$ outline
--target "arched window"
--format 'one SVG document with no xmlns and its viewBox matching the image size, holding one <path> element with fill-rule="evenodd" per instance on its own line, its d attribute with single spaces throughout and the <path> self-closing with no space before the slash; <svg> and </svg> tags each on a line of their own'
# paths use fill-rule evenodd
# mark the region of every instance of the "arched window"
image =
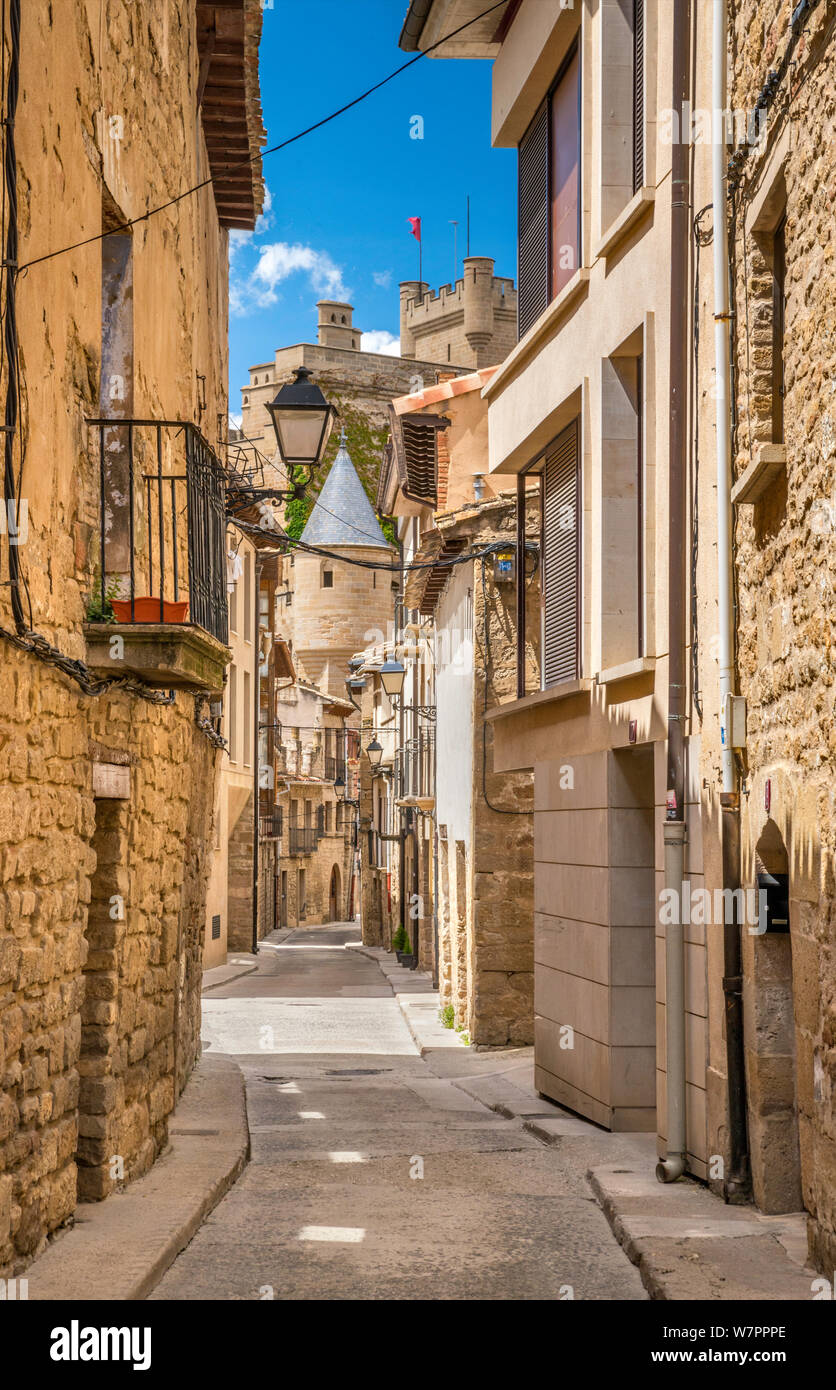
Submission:
<svg viewBox="0 0 836 1390">
<path fill-rule="evenodd" d="M 346 323 L 346 319 L 345 315 L 341 315 L 341 323 L 344 324 Z"/>
<path fill-rule="evenodd" d="M 331 322 L 334 323 L 336 322 L 336 315 L 332 312 L 331 318 Z"/>
</svg>

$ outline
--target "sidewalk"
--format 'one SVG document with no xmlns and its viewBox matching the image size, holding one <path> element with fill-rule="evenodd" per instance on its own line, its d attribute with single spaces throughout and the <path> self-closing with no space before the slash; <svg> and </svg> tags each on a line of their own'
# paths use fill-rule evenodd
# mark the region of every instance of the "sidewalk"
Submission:
<svg viewBox="0 0 836 1390">
<path fill-rule="evenodd" d="M 534 1087 L 533 1048 L 473 1051 L 439 1021 L 439 998 L 427 973 L 403 969 L 394 955 L 379 948 L 350 945 L 375 959 L 388 980 L 421 1054 L 434 1070 L 479 1102 L 516 1123 L 546 1145 L 560 1145 L 564 1159 L 573 1150 L 585 1165 L 587 1180 L 617 1239 L 639 1272 L 653 1300 L 725 1300 L 810 1301 L 816 1272 L 807 1264 L 806 1219 L 803 1213 L 766 1217 L 751 1207 L 729 1206 L 699 1182 L 688 1178 L 665 1186 L 655 1178 L 656 1140 L 653 1134 L 612 1134 L 541 1097 Z"/>
<path fill-rule="evenodd" d="M 169 1124 L 170 1146 L 147 1175 L 99 1203 L 84 1203 L 78 1207 L 74 1225 L 59 1235 L 25 1271 L 31 1300 L 138 1300 L 146 1298 L 240 1174 L 250 1153 L 243 1079 L 239 1065 L 225 1056 L 203 1055 L 188 1081 Z"/>
</svg>

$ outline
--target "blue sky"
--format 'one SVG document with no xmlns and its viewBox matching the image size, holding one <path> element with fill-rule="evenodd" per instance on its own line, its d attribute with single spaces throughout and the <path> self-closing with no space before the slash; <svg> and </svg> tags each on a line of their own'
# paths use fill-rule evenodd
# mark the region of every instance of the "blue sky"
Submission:
<svg viewBox="0 0 836 1390">
<path fill-rule="evenodd" d="M 367 334 L 366 348 L 394 350 L 398 331 L 398 281 L 417 277 L 417 246 L 405 219 L 418 214 L 423 220 L 423 275 L 434 288 L 453 279 L 453 218 L 458 220 L 459 275 L 465 247 L 466 195 L 471 197 L 471 254 L 494 255 L 498 275 L 516 276 L 516 154 L 490 148 L 490 62 L 425 59 L 330 125 L 263 161 L 270 206 L 255 232 L 231 234 L 230 409 L 236 414 L 249 365 L 271 359 L 277 346 L 315 340 L 317 298 L 348 298 L 355 306 L 354 322 Z M 260 62 L 263 112 L 270 145 L 288 137 L 359 94 L 409 58 L 397 46 L 407 0 L 271 0 L 265 0 Z M 410 138 L 416 115 L 423 119 L 423 139 Z"/>
</svg>

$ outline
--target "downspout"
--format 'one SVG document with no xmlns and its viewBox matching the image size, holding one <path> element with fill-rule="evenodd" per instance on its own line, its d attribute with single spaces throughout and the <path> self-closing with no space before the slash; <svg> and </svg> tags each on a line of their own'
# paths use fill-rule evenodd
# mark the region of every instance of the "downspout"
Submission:
<svg viewBox="0 0 836 1390">
<path fill-rule="evenodd" d="M 664 881 L 667 900 L 676 904 L 675 921 L 666 924 L 666 1025 L 667 1157 L 657 1164 L 656 1177 L 663 1183 L 676 1181 L 686 1168 L 686 1084 L 683 911 L 682 905 L 685 823 L 685 753 L 686 679 L 685 642 L 686 554 L 685 517 L 688 422 L 688 264 L 690 237 L 690 130 L 681 129 L 672 146 L 671 209 L 669 512 L 668 561 L 669 606 L 667 802 L 664 832 Z M 689 109 L 691 0 L 674 0 L 672 106 L 682 122 Z"/>
<path fill-rule="evenodd" d="M 716 401 L 717 535 L 719 655 L 719 700 L 721 724 L 721 796 L 722 888 L 732 890 L 731 920 L 724 920 L 724 971 L 723 986 L 725 1005 L 729 1139 L 729 1171 L 724 1180 L 724 1195 L 727 1201 L 748 1192 L 749 1174 L 743 1018 L 741 930 L 735 891 L 740 887 L 740 802 L 735 758 L 726 724 L 728 700 L 734 689 L 733 565 L 730 416 L 731 380 L 728 220 L 726 210 L 726 156 L 725 123 L 721 116 L 721 129 L 714 131 L 712 150 L 713 247 Z M 727 106 L 727 0 L 714 0 L 712 58 L 712 106 L 715 113 L 725 113 Z"/>
<path fill-rule="evenodd" d="M 254 614 L 253 651 L 255 660 L 253 685 L 254 689 L 253 797 L 252 914 L 252 954 L 258 954 L 259 890 L 259 801 L 260 797 L 259 758 L 260 744 L 259 733 L 260 711 L 260 674 L 259 651 L 260 617 L 260 581 L 262 562 L 257 553 L 254 568 L 254 595 L 253 602 Z"/>
</svg>

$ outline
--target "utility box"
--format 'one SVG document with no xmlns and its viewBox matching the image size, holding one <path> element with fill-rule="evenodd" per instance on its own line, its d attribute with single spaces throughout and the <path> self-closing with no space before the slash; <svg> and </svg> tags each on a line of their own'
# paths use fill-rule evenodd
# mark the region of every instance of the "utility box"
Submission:
<svg viewBox="0 0 836 1390">
<path fill-rule="evenodd" d="M 763 872 L 757 874 L 758 900 L 758 934 L 771 933 L 788 933 L 790 929 L 789 918 L 789 874 L 772 874 Z"/>
<path fill-rule="evenodd" d="M 746 747 L 747 733 L 747 714 L 745 697 L 739 695 L 727 694 L 724 701 L 722 727 L 722 735 L 724 745 L 736 751 L 744 751 Z"/>
</svg>

